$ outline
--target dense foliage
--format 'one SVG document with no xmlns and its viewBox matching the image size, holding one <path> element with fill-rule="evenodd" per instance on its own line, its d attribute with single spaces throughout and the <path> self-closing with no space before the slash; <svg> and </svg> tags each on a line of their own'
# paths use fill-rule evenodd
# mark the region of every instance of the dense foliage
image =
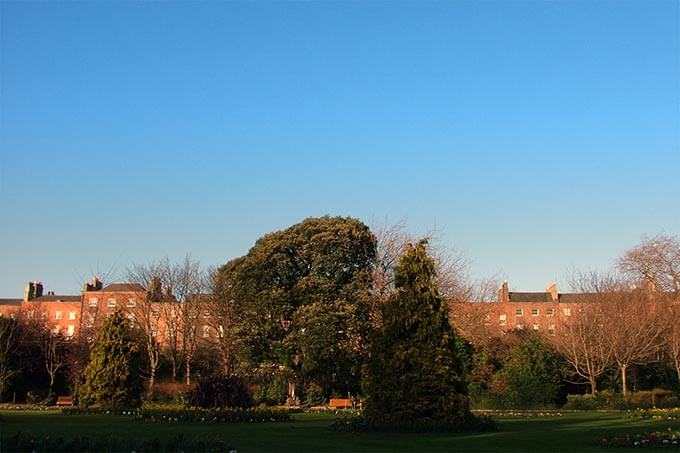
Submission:
<svg viewBox="0 0 680 453">
<path fill-rule="evenodd" d="M 439 295 L 433 280 L 435 272 L 433 261 L 427 256 L 425 242 L 408 247 L 395 272 L 397 291 L 385 307 L 383 318 L 384 326 L 374 335 L 364 383 L 366 409 L 365 416 L 369 426 L 380 429 L 438 430 L 457 430 L 471 418 L 461 356 L 456 339 L 456 334 L 448 319 L 446 305 Z"/>
<path fill-rule="evenodd" d="M 298 393 L 313 384 L 327 398 L 334 393 L 345 394 L 358 391 L 360 387 L 360 370 L 366 354 L 369 325 L 369 291 L 371 283 L 371 271 L 374 264 L 376 240 L 368 227 L 356 219 L 337 217 L 308 218 L 285 230 L 268 234 L 259 239 L 246 256 L 230 262 L 220 270 L 217 287 L 225 304 L 234 299 L 239 301 L 238 313 L 241 324 L 238 353 L 243 367 L 250 372 L 265 364 L 273 363 L 291 370 L 298 385 Z"/>
<path fill-rule="evenodd" d="M 143 390 L 143 382 L 138 369 L 136 353 L 138 348 L 128 327 L 129 323 L 119 310 L 107 319 L 92 348 L 89 362 L 85 370 L 85 381 L 80 390 L 79 396 L 81 404 L 86 407 L 91 406 L 109 409 L 134 408 L 141 406 L 141 397 Z"/>
<path fill-rule="evenodd" d="M 234 375 L 227 378 L 220 376 L 214 376 L 202 380 L 192 389 L 188 396 L 188 404 L 192 406 L 206 408 L 250 408 L 253 404 L 253 399 L 242 380 Z"/>
</svg>

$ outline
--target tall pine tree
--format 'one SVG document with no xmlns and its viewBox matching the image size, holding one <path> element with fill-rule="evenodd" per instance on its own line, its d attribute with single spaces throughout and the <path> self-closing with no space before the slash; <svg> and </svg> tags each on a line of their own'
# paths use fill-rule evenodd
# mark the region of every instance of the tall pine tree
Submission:
<svg viewBox="0 0 680 453">
<path fill-rule="evenodd" d="M 137 345 L 132 336 L 128 324 L 122 313 L 118 311 L 106 320 L 99 335 L 92 348 L 89 362 L 85 370 L 85 381 L 80 390 L 80 402 L 83 406 L 96 407 L 107 409 L 120 409 L 135 408 L 141 406 L 141 395 L 143 391 L 143 381 L 137 369 L 136 360 Z"/>
<path fill-rule="evenodd" d="M 396 293 L 384 308 L 383 327 L 377 331 L 373 339 L 370 359 L 367 365 L 364 386 L 366 401 L 365 417 L 370 427 L 381 429 L 436 430 L 459 430 L 471 419 L 460 351 L 457 345 L 456 334 L 449 322 L 445 305 L 433 280 L 435 273 L 434 262 L 426 254 L 426 240 L 408 247 L 395 272 Z"/>
</svg>

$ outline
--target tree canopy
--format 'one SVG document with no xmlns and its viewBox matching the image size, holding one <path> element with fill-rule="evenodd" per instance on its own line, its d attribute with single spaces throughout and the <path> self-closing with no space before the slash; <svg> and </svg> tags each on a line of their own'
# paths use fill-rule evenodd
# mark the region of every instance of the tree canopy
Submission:
<svg viewBox="0 0 680 453">
<path fill-rule="evenodd" d="M 317 384 L 328 394 L 358 390 L 361 364 L 366 351 L 366 341 L 369 329 L 369 304 L 371 276 L 375 261 L 375 238 L 368 227 L 360 221 L 352 218 L 327 217 L 309 218 L 284 230 L 268 234 L 259 239 L 246 255 L 223 266 L 219 271 L 217 287 L 222 294 L 220 303 L 237 300 L 239 316 L 243 325 L 240 349 L 241 361 L 252 370 L 263 363 L 277 363 L 291 368 L 302 382 Z"/>
</svg>

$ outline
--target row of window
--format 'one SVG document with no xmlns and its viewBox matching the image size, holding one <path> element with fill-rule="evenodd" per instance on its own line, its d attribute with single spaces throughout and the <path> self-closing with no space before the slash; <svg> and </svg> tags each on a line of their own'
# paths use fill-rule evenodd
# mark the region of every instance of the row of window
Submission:
<svg viewBox="0 0 680 453">
<path fill-rule="evenodd" d="M 116 298 L 109 298 L 107 302 L 107 308 L 114 308 L 118 307 Z M 98 298 L 92 296 L 89 300 L 89 306 L 93 308 L 98 307 Z M 136 307 L 136 300 L 130 298 L 127 302 L 127 307 L 132 308 Z M 157 309 L 152 312 L 152 315 L 157 318 L 160 317 L 160 313 Z M 212 315 L 207 310 L 203 312 L 203 318 L 208 318 Z M 197 318 L 198 313 L 194 312 L 192 315 L 192 318 Z M 171 313 L 172 318 L 176 315 L 173 309 Z"/>
<path fill-rule="evenodd" d="M 77 320 L 77 311 L 68 311 L 68 320 Z M 55 320 L 61 320 L 63 317 L 63 311 L 55 311 Z M 33 319 L 35 314 L 33 310 L 25 312 L 28 319 Z M 46 320 L 48 316 L 48 312 L 40 312 L 40 316 L 42 320 Z"/>
<path fill-rule="evenodd" d="M 66 333 L 68 337 L 72 337 L 74 335 L 75 331 L 75 326 L 73 325 L 68 325 L 67 328 L 67 333 Z M 59 325 L 55 325 L 53 330 L 55 334 L 57 334 L 61 333 L 62 329 L 63 328 Z"/>
<path fill-rule="evenodd" d="M 540 308 L 531 308 L 531 316 L 535 317 L 540 316 Z M 546 308 L 546 316 L 551 317 L 555 315 L 555 308 Z M 519 308 L 515 310 L 515 315 L 519 317 L 524 316 L 524 308 Z M 571 308 L 563 308 L 563 312 L 565 316 L 571 316 Z M 500 315 L 503 317 L 506 315 Z"/>
<path fill-rule="evenodd" d="M 98 306 L 99 301 L 97 297 L 91 297 L 88 301 L 89 306 L 94 308 Z M 109 298 L 107 301 L 107 306 L 110 308 L 117 308 L 117 300 L 114 298 Z M 127 307 L 132 308 L 136 307 L 136 300 L 131 298 L 127 299 Z"/>
<path fill-rule="evenodd" d="M 555 326 L 554 324 L 550 324 L 547 329 L 548 333 L 552 335 L 556 334 L 555 333 Z M 535 331 L 539 331 L 540 329 L 540 325 L 538 324 L 532 324 L 531 328 Z M 524 325 L 522 324 L 518 324 L 517 323 L 516 328 L 520 330 L 524 329 Z"/>
</svg>

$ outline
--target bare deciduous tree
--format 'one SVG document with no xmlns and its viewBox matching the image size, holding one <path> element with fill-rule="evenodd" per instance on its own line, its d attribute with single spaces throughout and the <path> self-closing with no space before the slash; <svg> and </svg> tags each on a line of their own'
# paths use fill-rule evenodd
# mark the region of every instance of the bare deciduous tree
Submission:
<svg viewBox="0 0 680 453">
<path fill-rule="evenodd" d="M 560 313 L 558 334 L 552 340 L 558 350 L 563 356 L 575 374 L 589 383 L 592 395 L 597 393 L 597 379 L 612 367 L 614 360 L 612 344 L 604 327 L 607 320 L 607 312 L 603 302 L 608 291 L 613 290 L 613 283 L 608 275 L 602 276 L 592 272 L 587 273 L 573 272 L 570 285 L 574 293 L 570 306 L 566 308 L 569 316 Z"/>
<path fill-rule="evenodd" d="M 214 269 L 209 271 L 209 280 L 211 287 L 210 293 L 206 300 L 206 306 L 209 316 L 206 320 L 208 324 L 214 331 L 214 338 L 222 359 L 224 375 L 229 377 L 234 371 L 236 363 L 236 350 L 239 334 L 239 313 L 238 296 L 235 292 L 234 283 L 231 278 L 232 274 L 229 269 L 238 267 L 243 259 L 238 258 L 231 261 L 219 271 Z"/>
<path fill-rule="evenodd" d="M 158 337 L 164 337 L 165 323 L 159 322 L 162 306 L 171 302 L 163 299 L 159 289 L 164 276 L 167 272 L 167 260 L 147 265 L 135 264 L 126 270 L 125 274 L 128 281 L 142 286 L 146 291 L 146 295 L 140 300 L 135 300 L 132 306 L 128 305 L 127 310 L 132 326 L 140 332 L 143 340 L 148 363 L 148 392 L 152 391 L 161 357 L 161 349 Z"/>
<path fill-rule="evenodd" d="M 651 282 L 657 291 L 671 292 L 677 296 L 680 295 L 680 240 L 677 236 L 661 233 L 651 237 L 644 236 L 639 244 L 626 251 L 618 260 L 618 268 L 631 279 L 639 281 Z"/>
<path fill-rule="evenodd" d="M 55 333 L 50 330 L 48 326 L 41 326 L 38 335 L 38 344 L 43 355 L 43 361 L 50 380 L 49 389 L 49 393 L 52 392 L 57 373 L 66 363 L 66 338 L 60 333 Z"/>
</svg>

